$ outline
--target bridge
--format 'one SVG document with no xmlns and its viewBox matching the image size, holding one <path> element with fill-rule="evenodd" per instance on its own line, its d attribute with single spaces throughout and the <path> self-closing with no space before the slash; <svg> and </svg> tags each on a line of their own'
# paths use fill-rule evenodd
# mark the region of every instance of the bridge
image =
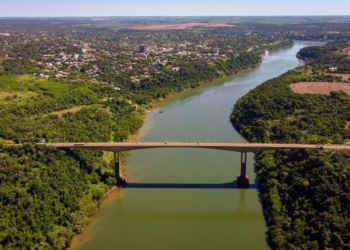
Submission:
<svg viewBox="0 0 350 250">
<path fill-rule="evenodd" d="M 120 152 L 134 150 L 161 148 L 196 148 L 221 150 L 237 152 L 241 152 L 241 170 L 240 175 L 237 176 L 237 184 L 239 188 L 249 188 L 249 179 L 246 173 L 246 169 L 247 153 L 250 152 L 257 153 L 266 150 L 300 149 L 321 149 L 319 148 L 335 150 L 350 150 L 350 145 L 327 145 L 305 144 L 288 144 L 266 143 L 235 143 L 213 142 L 97 142 L 82 143 L 74 142 L 72 143 L 48 143 L 45 145 L 53 147 L 75 149 L 73 148 L 109 151 L 114 153 L 115 176 L 117 180 L 117 185 L 125 187 L 127 183 L 121 172 L 120 163 Z"/>
</svg>

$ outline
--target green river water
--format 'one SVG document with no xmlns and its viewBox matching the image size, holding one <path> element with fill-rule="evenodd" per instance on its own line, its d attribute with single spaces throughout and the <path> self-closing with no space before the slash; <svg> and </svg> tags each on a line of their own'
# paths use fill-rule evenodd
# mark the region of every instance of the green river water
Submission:
<svg viewBox="0 0 350 250">
<path fill-rule="evenodd" d="M 92 219 L 85 232 L 74 239 L 72 249 L 76 250 L 115 249 L 131 250 L 138 249 L 161 250 L 198 249 L 269 249 L 266 236 L 267 231 L 257 188 L 253 154 L 248 154 L 247 171 L 251 184 L 249 189 L 237 189 L 234 182 L 240 171 L 240 153 L 203 149 L 148 149 L 133 152 L 128 159 L 126 173 L 130 184 L 124 189 L 118 189 L 112 193 L 101 210 Z M 236 101 L 242 96 L 262 82 L 275 77 L 299 65 L 295 56 L 298 51 L 309 43 L 296 43 L 294 47 L 270 53 L 260 66 L 254 69 L 237 75 L 196 89 L 183 92 L 167 99 L 147 115 L 144 126 L 139 137 L 139 141 L 148 141 L 243 142 L 244 140 L 234 129 L 229 120 L 229 116 Z M 159 114 L 160 109 L 165 112 Z"/>
</svg>

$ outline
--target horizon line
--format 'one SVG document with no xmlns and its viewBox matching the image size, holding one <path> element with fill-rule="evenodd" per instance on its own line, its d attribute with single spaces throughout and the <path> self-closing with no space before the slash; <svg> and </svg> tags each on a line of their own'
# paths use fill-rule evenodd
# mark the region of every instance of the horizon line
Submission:
<svg viewBox="0 0 350 250">
<path fill-rule="evenodd" d="M 104 15 L 88 16 L 63 16 L 65 15 L 59 16 L 0 16 L 0 18 L 88 18 L 105 17 L 103 18 L 110 17 L 350 17 L 350 15 L 336 14 L 326 14 L 328 15 L 321 14 L 299 15 L 279 15 L 275 14 L 277 15 L 129 15 L 125 16 L 119 15 L 110 15 L 102 16 Z"/>
</svg>

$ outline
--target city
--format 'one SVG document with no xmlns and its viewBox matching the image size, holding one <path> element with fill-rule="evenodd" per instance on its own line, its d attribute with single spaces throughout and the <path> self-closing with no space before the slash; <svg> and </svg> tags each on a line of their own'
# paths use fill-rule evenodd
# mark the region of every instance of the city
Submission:
<svg viewBox="0 0 350 250">
<path fill-rule="evenodd" d="M 8 16 L 0 14 L 0 249 L 296 249 L 349 249 L 349 224 L 350 130 L 349 95 L 350 59 L 349 55 L 350 39 L 349 16 L 336 15 L 274 16 L 159 16 L 25 17 Z M 250 235 L 255 236 L 253 241 L 247 240 Z"/>
</svg>

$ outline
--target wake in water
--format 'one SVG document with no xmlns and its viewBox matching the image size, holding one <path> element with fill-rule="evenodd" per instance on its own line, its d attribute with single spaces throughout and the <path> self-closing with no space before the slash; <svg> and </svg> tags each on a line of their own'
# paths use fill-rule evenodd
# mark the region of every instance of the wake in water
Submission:
<svg viewBox="0 0 350 250">
<path fill-rule="evenodd" d="M 263 64 L 264 64 L 272 62 L 278 59 L 271 59 L 273 60 L 269 60 L 263 61 L 262 65 Z"/>
</svg>

